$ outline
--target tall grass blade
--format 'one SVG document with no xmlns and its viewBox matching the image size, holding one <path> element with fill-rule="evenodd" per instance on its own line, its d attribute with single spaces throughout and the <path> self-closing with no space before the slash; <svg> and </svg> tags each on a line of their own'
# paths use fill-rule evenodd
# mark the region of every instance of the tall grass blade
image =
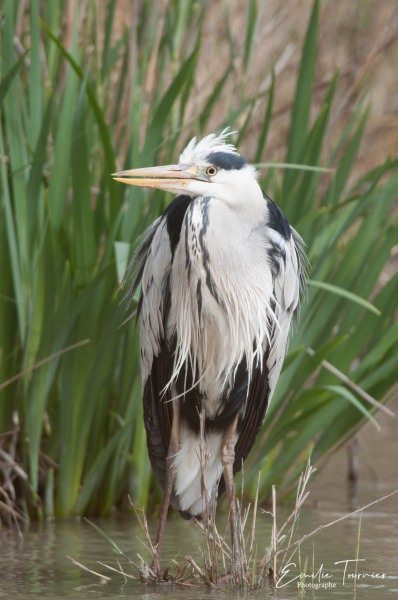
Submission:
<svg viewBox="0 0 398 600">
<path fill-rule="evenodd" d="M 265 192 L 277 200 L 307 244 L 312 267 L 310 285 L 262 431 L 245 465 L 245 490 L 254 495 L 259 469 L 263 473 L 259 501 L 270 495 L 271 484 L 278 486 L 279 495 L 289 494 L 310 451 L 315 461 L 345 442 L 393 392 L 398 364 L 396 310 L 398 279 L 389 262 L 396 245 L 396 191 L 398 187 L 398 159 L 393 157 L 357 177 L 356 162 L 367 119 L 366 103 L 358 100 L 346 122 L 328 138 L 330 123 L 335 121 L 333 99 L 340 89 L 336 76 L 328 85 L 321 109 L 315 107 L 313 95 L 320 1 L 315 0 L 307 30 L 291 114 L 285 163 L 267 145 L 280 78 L 272 71 L 264 109 L 264 78 L 255 79 L 259 43 L 255 34 L 262 17 L 260 3 L 251 0 L 244 9 L 243 46 L 235 44 L 234 9 L 227 3 L 215 4 L 167 0 L 161 3 L 139 2 L 121 19 L 119 2 L 77 3 L 68 20 L 63 0 L 22 4 L 5 0 L 2 19 L 0 105 L 0 444 L 6 451 L 11 438 L 1 434 L 13 430 L 19 467 L 29 480 L 14 484 L 18 500 L 32 516 L 87 513 L 107 514 L 129 493 L 139 505 L 156 506 L 160 492 L 150 470 L 143 417 L 138 328 L 125 316 L 120 285 L 127 265 L 142 233 L 172 199 L 168 195 L 122 188 L 112 181 L 117 155 L 120 168 L 173 162 L 190 136 L 208 132 L 209 122 L 238 129 L 241 150 L 269 171 L 261 183 Z M 226 24 L 226 64 L 220 67 L 204 94 L 198 93 L 203 70 L 204 33 L 215 28 L 208 18 L 222 14 Z M 16 27 L 22 35 L 16 44 Z"/>
<path fill-rule="evenodd" d="M 347 299 L 357 304 L 379 316 L 382 314 L 374 305 L 362 298 L 351 292 L 346 289 L 324 282 L 310 279 L 308 283 L 311 287 L 319 288 Z"/>
<path fill-rule="evenodd" d="M 291 115 L 291 122 L 288 139 L 288 148 L 286 158 L 286 163 L 293 163 L 300 162 L 299 157 L 303 148 L 308 129 L 310 113 L 313 82 L 314 78 L 317 49 L 318 22 L 319 16 L 319 0 L 315 0 L 312 11 L 303 49 L 296 89 L 294 103 Z M 292 180 L 291 175 L 287 172 L 285 175 L 283 185 L 283 195 L 288 197 L 291 190 Z"/>
<path fill-rule="evenodd" d="M 254 45 L 257 19 L 257 0 L 249 0 L 246 30 L 245 43 L 243 63 L 244 65 L 244 70 L 246 75 L 248 70 L 251 63 L 251 59 Z"/>
</svg>

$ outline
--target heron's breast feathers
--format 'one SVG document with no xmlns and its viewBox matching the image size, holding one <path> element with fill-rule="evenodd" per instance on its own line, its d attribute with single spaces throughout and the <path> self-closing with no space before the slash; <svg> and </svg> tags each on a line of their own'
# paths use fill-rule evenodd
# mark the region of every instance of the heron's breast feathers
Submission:
<svg viewBox="0 0 398 600">
<path fill-rule="evenodd" d="M 169 386 L 177 379 L 185 363 L 189 363 L 194 385 L 198 385 L 216 411 L 216 401 L 228 386 L 232 386 L 238 365 L 245 359 L 250 377 L 253 369 L 261 366 L 265 352 L 269 353 L 268 364 L 271 391 L 275 387 L 286 351 L 292 317 L 298 305 L 300 284 L 300 256 L 293 234 L 287 239 L 264 224 L 252 230 L 233 223 L 228 231 L 210 218 L 210 199 L 205 198 L 199 203 L 192 203 L 185 214 L 178 243 L 172 252 L 166 220 L 160 221 L 147 253 L 142 279 L 141 335 L 142 371 L 144 382 L 150 372 L 153 357 L 158 353 L 160 341 L 164 339 L 174 346 L 174 366 Z"/>
</svg>

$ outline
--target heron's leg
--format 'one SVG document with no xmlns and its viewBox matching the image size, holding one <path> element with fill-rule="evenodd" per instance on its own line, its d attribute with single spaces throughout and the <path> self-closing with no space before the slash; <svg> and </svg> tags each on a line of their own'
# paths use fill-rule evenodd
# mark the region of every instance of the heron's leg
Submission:
<svg viewBox="0 0 398 600">
<path fill-rule="evenodd" d="M 233 470 L 235 455 L 236 429 L 239 415 L 238 414 L 225 433 L 223 441 L 221 453 L 223 472 L 230 508 L 230 520 L 232 543 L 232 557 L 235 570 L 235 577 L 241 572 L 241 557 L 239 543 L 237 516 Z"/>
<path fill-rule="evenodd" d="M 179 400 L 173 401 L 173 416 L 170 440 L 166 462 L 166 479 L 163 493 L 163 497 L 160 514 L 156 539 L 156 543 L 152 566 L 156 570 L 156 574 L 159 579 L 161 574 L 160 565 L 160 558 L 165 526 L 175 477 L 175 471 L 173 467 L 173 460 L 179 448 L 179 434 L 180 412 L 180 407 Z"/>
</svg>

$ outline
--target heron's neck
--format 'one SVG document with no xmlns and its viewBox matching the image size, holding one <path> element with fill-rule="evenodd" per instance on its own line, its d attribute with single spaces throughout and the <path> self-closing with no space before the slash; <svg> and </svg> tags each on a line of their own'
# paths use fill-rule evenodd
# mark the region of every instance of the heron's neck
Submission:
<svg viewBox="0 0 398 600">
<path fill-rule="evenodd" d="M 212 192 L 212 196 L 217 204 L 218 200 L 225 208 L 234 213 L 241 219 L 245 221 L 250 221 L 255 224 L 258 223 L 264 213 L 264 198 L 260 187 L 258 183 L 251 173 L 244 174 L 239 172 L 234 173 L 230 173 L 227 183 L 214 184 Z"/>
</svg>

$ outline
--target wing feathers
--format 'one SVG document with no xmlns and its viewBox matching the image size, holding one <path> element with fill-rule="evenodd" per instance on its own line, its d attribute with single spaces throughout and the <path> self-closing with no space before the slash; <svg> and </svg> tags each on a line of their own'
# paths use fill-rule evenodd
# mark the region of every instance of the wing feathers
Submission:
<svg viewBox="0 0 398 600">
<path fill-rule="evenodd" d="M 267 363 L 268 355 L 264 356 L 263 365 L 256 368 L 253 372 L 249 389 L 246 388 L 247 396 L 243 416 L 238 423 L 238 437 L 235 447 L 234 474 L 238 472 L 242 469 L 242 465 L 253 445 L 264 421 L 271 392 L 269 382 Z M 218 492 L 219 497 L 225 490 L 225 485 L 224 478 L 221 478 L 219 485 Z"/>
<path fill-rule="evenodd" d="M 167 321 L 170 313 L 173 260 L 180 238 L 183 221 L 191 201 L 188 196 L 180 196 L 173 201 L 164 214 L 148 230 L 128 271 L 128 277 L 133 279 L 128 296 L 131 301 L 141 282 L 141 293 L 137 311 L 140 316 L 141 332 L 141 364 L 143 383 L 144 416 L 150 461 L 163 487 L 166 476 L 166 460 L 170 439 L 173 410 L 173 398 L 178 394 L 183 396 L 184 410 L 195 416 L 202 394 L 196 386 L 190 396 L 188 391 L 180 390 L 180 379 L 170 385 L 174 371 L 176 339 L 167 339 Z M 268 405 L 280 373 L 287 347 L 292 317 L 298 306 L 300 289 L 304 287 L 307 265 L 302 239 L 288 224 L 282 212 L 272 204 L 269 222 L 265 223 L 261 241 L 264 245 L 264 268 L 271 269 L 273 289 L 269 290 L 270 310 L 275 312 L 276 321 L 270 318 L 261 324 L 269 332 L 257 349 L 262 352 L 262 361 L 248 367 L 245 359 L 236 359 L 235 380 L 232 388 L 228 387 L 218 398 L 219 409 L 205 420 L 209 431 L 223 432 L 227 424 L 239 413 L 238 434 L 235 450 L 234 472 L 238 472 L 251 449 L 264 420 Z M 200 289 L 200 296 L 192 301 L 203 302 L 201 286 L 194 286 L 190 289 Z M 225 490 L 222 478 L 219 485 L 219 495 Z M 199 380 L 197 375 L 190 374 L 190 382 Z M 259 301 L 262 307 L 267 298 L 260 296 Z"/>
</svg>

